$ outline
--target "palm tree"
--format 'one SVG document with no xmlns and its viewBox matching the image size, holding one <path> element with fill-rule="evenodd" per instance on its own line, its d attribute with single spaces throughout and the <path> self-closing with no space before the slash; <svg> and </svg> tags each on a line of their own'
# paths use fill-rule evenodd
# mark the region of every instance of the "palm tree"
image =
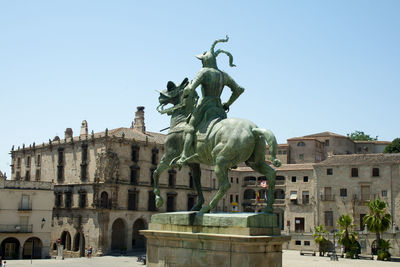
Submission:
<svg viewBox="0 0 400 267">
<path fill-rule="evenodd" d="M 391 215 L 387 211 L 387 206 L 386 202 L 380 200 L 379 197 L 374 200 L 368 202 L 369 213 L 363 217 L 363 221 L 367 226 L 368 231 L 376 234 L 377 249 L 379 250 L 380 247 L 381 233 L 389 229 L 391 225 Z"/>
<path fill-rule="evenodd" d="M 357 240 L 357 236 L 353 229 L 352 219 L 349 215 L 345 214 L 340 216 L 337 222 L 337 226 L 338 225 L 340 230 L 337 235 L 339 238 L 338 242 L 343 245 L 345 249 L 345 253 L 348 253 L 350 258 L 352 258 L 358 254 L 358 248 L 356 238 Z"/>
<path fill-rule="evenodd" d="M 317 244 L 318 244 L 319 248 L 319 255 L 322 256 L 323 256 L 326 251 L 327 244 L 327 240 L 324 235 L 326 235 L 328 232 L 324 229 L 323 225 L 319 225 L 314 227 L 314 233 L 312 236 L 316 239 L 314 239 Z"/>
</svg>

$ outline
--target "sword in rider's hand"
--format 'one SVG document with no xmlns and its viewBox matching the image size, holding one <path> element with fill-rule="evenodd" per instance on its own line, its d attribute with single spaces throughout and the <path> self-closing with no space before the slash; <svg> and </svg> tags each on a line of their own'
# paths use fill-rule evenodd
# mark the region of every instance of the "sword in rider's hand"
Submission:
<svg viewBox="0 0 400 267">
<path fill-rule="evenodd" d="M 160 132 L 170 129 L 170 127 L 166 127 L 166 128 L 160 130 Z"/>
</svg>

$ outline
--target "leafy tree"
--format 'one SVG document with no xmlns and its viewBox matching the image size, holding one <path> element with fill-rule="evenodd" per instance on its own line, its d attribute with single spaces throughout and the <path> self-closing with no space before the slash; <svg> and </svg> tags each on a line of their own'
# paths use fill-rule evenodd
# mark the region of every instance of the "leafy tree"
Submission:
<svg viewBox="0 0 400 267">
<path fill-rule="evenodd" d="M 323 225 L 319 225 L 314 227 L 314 233 L 312 236 L 314 237 L 314 241 L 318 244 L 319 250 L 319 255 L 323 257 L 327 250 L 328 241 L 325 237 L 326 233 L 327 234 L 329 233 L 324 229 Z"/>
<path fill-rule="evenodd" d="M 369 213 L 364 216 L 363 220 L 367 227 L 368 231 L 376 234 L 376 238 L 378 253 L 379 255 L 380 246 L 382 245 L 381 238 L 381 233 L 389 229 L 391 225 L 391 215 L 387 211 L 387 204 L 378 197 L 377 199 L 368 202 Z"/>
<path fill-rule="evenodd" d="M 346 257 L 355 258 L 356 258 L 359 253 L 359 251 L 357 239 L 357 235 L 353 230 L 352 218 L 348 215 L 347 214 L 345 215 L 341 215 L 337 222 L 337 226 L 338 224 L 340 231 L 336 234 L 339 238 L 338 242 L 343 245 L 345 249 Z"/>
<path fill-rule="evenodd" d="M 383 153 L 400 153 L 400 138 L 397 138 L 393 140 L 391 144 L 387 145 L 384 150 Z"/>
<path fill-rule="evenodd" d="M 362 131 L 356 131 L 349 134 L 348 133 L 348 137 L 352 140 L 357 141 L 374 141 L 378 140 L 378 136 L 374 137 L 376 138 L 369 136 L 371 135 L 366 134 Z"/>
</svg>

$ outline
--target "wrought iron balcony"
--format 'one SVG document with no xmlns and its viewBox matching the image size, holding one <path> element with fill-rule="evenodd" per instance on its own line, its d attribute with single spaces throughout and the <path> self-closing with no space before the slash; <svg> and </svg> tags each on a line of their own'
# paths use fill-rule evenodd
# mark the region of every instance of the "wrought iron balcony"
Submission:
<svg viewBox="0 0 400 267">
<path fill-rule="evenodd" d="M 18 224 L 0 224 L 0 233 L 31 233 L 33 225 L 31 224 L 26 225 Z"/>
</svg>

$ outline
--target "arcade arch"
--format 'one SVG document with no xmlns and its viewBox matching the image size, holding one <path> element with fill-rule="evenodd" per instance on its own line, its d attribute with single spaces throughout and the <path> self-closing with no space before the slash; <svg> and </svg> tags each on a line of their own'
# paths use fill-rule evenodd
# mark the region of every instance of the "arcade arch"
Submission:
<svg viewBox="0 0 400 267">
<path fill-rule="evenodd" d="M 122 250 L 127 248 L 126 235 L 127 237 L 127 228 L 125 223 L 121 218 L 117 218 L 113 223 L 112 225 L 111 238 L 111 250 Z"/>
</svg>

